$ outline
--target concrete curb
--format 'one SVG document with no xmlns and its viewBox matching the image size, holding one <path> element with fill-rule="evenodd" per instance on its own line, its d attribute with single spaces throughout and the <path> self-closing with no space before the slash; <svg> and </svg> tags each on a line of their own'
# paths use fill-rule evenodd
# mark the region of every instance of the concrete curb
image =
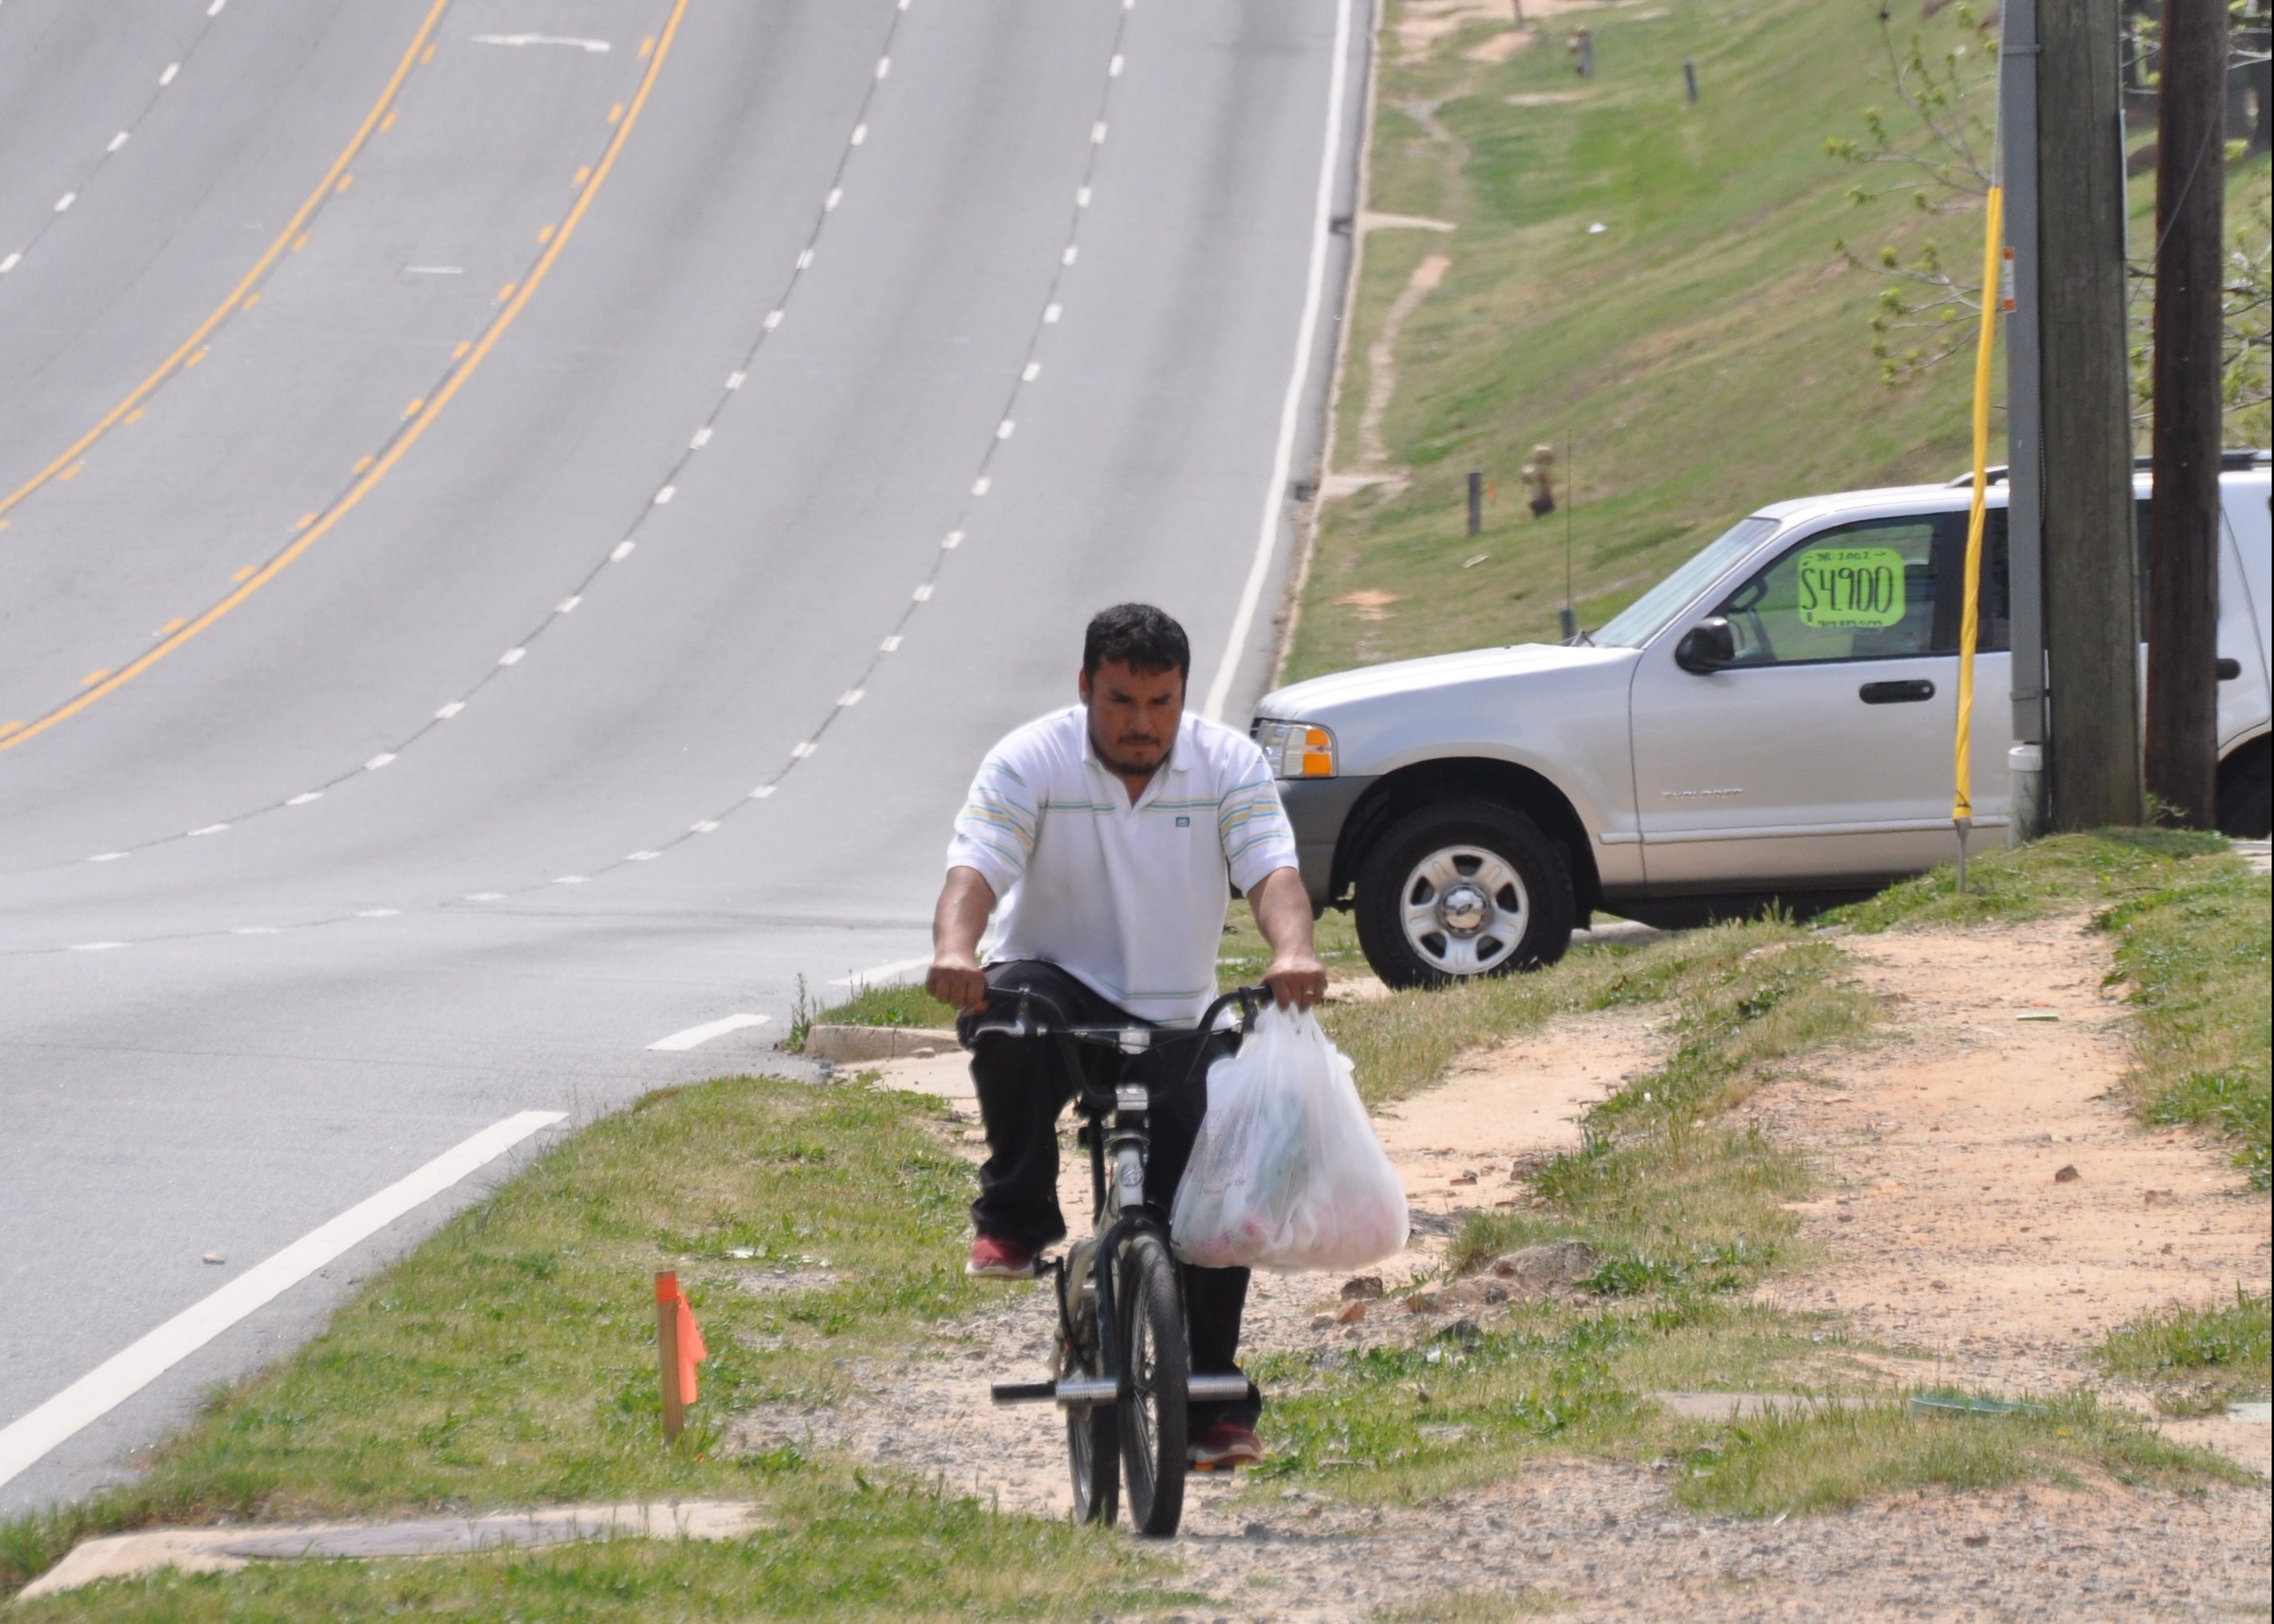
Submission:
<svg viewBox="0 0 2274 1624">
<path fill-rule="evenodd" d="M 504 1548 L 531 1548 L 614 1537 L 721 1540 L 741 1538 L 764 1526 L 757 1507 L 749 1502 L 694 1500 L 653 1504 L 597 1504 L 535 1508 L 471 1517 L 437 1517 L 388 1523 L 343 1522 L 154 1529 L 87 1540 L 18 1594 L 19 1602 L 63 1592 L 103 1579 L 140 1576 L 171 1566 L 185 1573 L 227 1573 L 260 1560 L 405 1558 L 470 1553 Z"/>
<path fill-rule="evenodd" d="M 816 1025 L 807 1033 L 803 1051 L 808 1057 L 837 1064 L 886 1060 L 948 1053 L 960 1047 L 954 1031 L 943 1029 Z"/>
</svg>

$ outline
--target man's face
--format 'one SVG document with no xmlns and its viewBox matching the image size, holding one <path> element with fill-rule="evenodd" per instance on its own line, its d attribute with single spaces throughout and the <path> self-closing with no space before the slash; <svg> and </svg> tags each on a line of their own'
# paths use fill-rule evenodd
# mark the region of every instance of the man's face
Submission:
<svg viewBox="0 0 2274 1624">
<path fill-rule="evenodd" d="M 1185 695 L 1185 679 L 1177 670 L 1141 673 L 1123 664 L 1107 661 L 1094 674 L 1081 673 L 1079 690 L 1088 714 L 1088 726 L 1093 748 L 1107 769 L 1126 776 L 1149 775 L 1164 762 L 1180 720 Z"/>
</svg>

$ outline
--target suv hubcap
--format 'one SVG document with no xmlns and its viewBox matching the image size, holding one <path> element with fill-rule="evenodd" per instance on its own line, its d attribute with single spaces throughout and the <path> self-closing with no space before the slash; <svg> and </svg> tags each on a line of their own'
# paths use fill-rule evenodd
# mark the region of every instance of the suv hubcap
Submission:
<svg viewBox="0 0 2274 1624">
<path fill-rule="evenodd" d="M 1465 977 L 1487 973 L 1503 965 L 1523 939 L 1529 923 L 1529 895 L 1513 866 L 1496 853 L 1482 847 L 1459 846 L 1444 848 L 1424 858 L 1410 873 L 1401 900 L 1402 924 L 1409 944 L 1424 961 L 1443 974 Z"/>
</svg>

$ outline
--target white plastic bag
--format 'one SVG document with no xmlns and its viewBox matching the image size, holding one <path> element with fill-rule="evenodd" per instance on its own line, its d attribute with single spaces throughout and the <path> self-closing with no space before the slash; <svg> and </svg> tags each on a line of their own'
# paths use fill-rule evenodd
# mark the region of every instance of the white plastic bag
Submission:
<svg viewBox="0 0 2274 1624">
<path fill-rule="evenodd" d="M 1381 1260 L 1404 1247 L 1409 1219 L 1402 1186 L 1375 1138 L 1352 1081 L 1352 1068 L 1310 1013 L 1272 1008 L 1262 1011 L 1236 1054 L 1215 1063 L 1208 1074 L 1209 1108 L 1172 1207 L 1172 1249 L 1183 1261 L 1202 1267 L 1262 1267 L 1285 1270 L 1353 1268 Z"/>
</svg>

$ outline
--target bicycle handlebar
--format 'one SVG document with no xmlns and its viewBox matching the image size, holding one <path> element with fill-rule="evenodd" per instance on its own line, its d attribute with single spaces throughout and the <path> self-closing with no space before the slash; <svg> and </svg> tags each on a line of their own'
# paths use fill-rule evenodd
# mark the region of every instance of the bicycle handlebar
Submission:
<svg viewBox="0 0 2274 1624">
<path fill-rule="evenodd" d="M 984 1001 L 990 1005 L 1014 1004 L 1017 1012 L 1010 1023 L 982 1022 L 972 1028 L 968 1041 L 975 1046 L 982 1036 L 1051 1036 L 1061 1045 L 1061 1057 L 1069 1072 L 1080 1078 L 1082 1072 L 1073 1043 L 1084 1040 L 1104 1047 L 1110 1039 L 1118 1049 L 1120 1036 L 1133 1032 L 1163 1035 L 1172 1041 L 1201 1039 L 1179 1086 L 1189 1086 L 1207 1051 L 1205 1040 L 1213 1034 L 1218 1016 L 1235 1003 L 1241 1008 L 1240 1027 L 1244 1030 L 1261 1006 L 1275 997 L 1268 985 L 1259 984 L 1232 989 L 1209 1004 L 1198 1023 L 1190 1028 L 1157 1026 L 1138 1024 L 1123 1026 L 1081 1027 L 1069 1023 L 1058 1004 L 1045 994 L 1022 988 L 989 988 Z M 1091 1094 L 1085 1082 L 1081 1091 L 1086 1099 Z"/>
</svg>

